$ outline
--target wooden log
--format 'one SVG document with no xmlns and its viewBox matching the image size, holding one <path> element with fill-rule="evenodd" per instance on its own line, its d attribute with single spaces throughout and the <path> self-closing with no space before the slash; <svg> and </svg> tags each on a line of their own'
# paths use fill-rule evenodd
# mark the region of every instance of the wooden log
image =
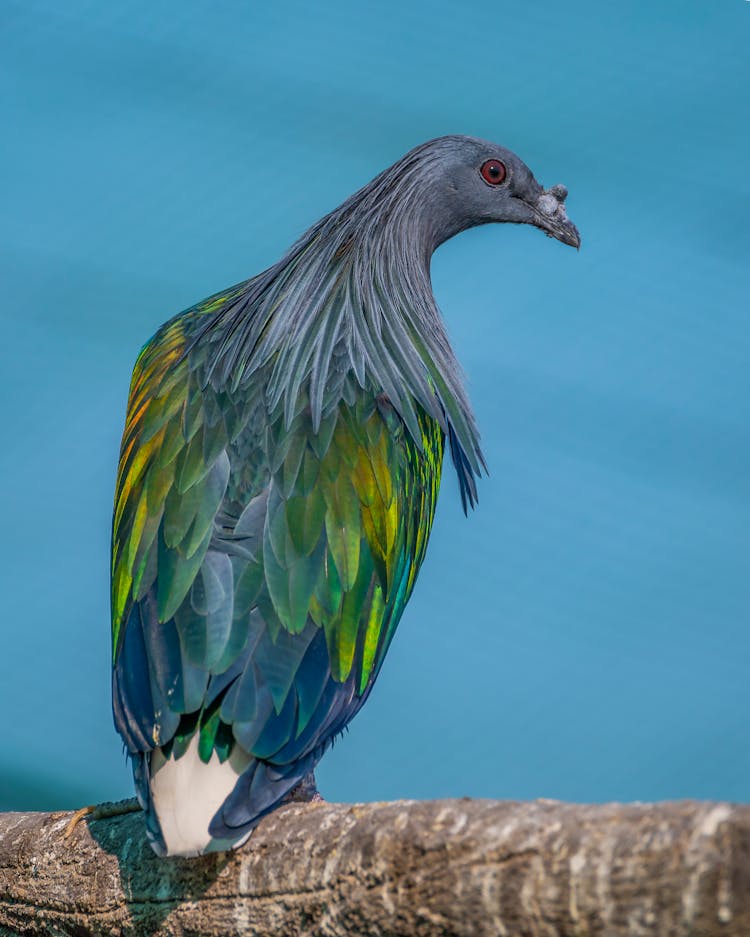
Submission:
<svg viewBox="0 0 750 937">
<path fill-rule="evenodd" d="M 750 933 L 750 806 L 697 802 L 619 805 L 577 805 L 547 801 L 523 803 L 465 799 L 349 805 L 321 803 L 286 805 L 262 821 L 247 845 L 237 852 L 186 860 L 156 858 L 146 844 L 141 813 L 81 822 L 67 840 L 63 835 L 71 814 L 11 813 L 0 815 L 0 933 L 4 935 L 202 935 L 278 937 L 309 935 L 373 937 L 452 935 L 463 937 L 645 937 L 748 937 Z"/>
</svg>

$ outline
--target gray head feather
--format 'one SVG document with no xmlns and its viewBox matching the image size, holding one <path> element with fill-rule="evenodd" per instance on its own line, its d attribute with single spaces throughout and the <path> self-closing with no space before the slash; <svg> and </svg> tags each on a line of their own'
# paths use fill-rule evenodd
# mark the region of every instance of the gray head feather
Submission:
<svg viewBox="0 0 750 937">
<path fill-rule="evenodd" d="M 476 500 L 475 478 L 484 466 L 476 424 L 459 369 L 431 290 L 429 269 L 432 252 L 444 240 L 469 227 L 490 222 L 532 223 L 565 242 L 579 246 L 578 234 L 564 214 L 565 187 L 557 186 L 545 192 L 522 161 L 503 147 L 469 137 L 453 136 L 432 140 L 412 150 L 307 231 L 278 263 L 241 286 L 232 302 L 212 318 L 200 335 L 215 344 L 207 380 L 218 385 L 237 387 L 264 376 L 268 408 L 282 407 L 289 423 L 303 389 L 308 393 L 315 430 L 325 415 L 337 406 L 349 381 L 387 396 L 420 447 L 422 443 L 415 412 L 416 404 L 437 419 L 448 437 L 465 507 Z M 500 160 L 507 173 L 501 185 L 489 184 L 479 171 L 488 159 Z"/>
</svg>

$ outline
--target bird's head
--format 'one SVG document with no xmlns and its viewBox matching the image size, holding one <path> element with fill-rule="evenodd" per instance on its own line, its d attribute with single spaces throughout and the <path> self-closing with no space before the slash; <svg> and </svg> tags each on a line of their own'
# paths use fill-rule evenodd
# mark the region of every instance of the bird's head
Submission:
<svg viewBox="0 0 750 937">
<path fill-rule="evenodd" d="M 538 183 L 528 166 L 510 150 L 484 140 L 463 136 L 449 136 L 433 140 L 413 150 L 394 166 L 391 171 L 401 169 L 409 180 L 410 194 L 421 202 L 423 220 L 432 230 L 435 246 L 463 230 L 477 225 L 489 223 L 512 223 L 531 224 L 565 244 L 579 248 L 581 239 L 576 228 L 566 215 L 565 204 L 568 189 L 558 184 L 546 189 Z"/>
</svg>

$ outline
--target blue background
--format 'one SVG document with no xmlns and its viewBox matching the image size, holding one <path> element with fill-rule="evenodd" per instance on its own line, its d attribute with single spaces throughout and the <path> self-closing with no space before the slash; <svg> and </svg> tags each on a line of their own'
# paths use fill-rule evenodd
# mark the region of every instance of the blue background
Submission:
<svg viewBox="0 0 750 937">
<path fill-rule="evenodd" d="M 481 483 L 479 511 L 463 518 L 452 473 L 447 471 L 427 561 L 372 700 L 319 769 L 322 792 L 329 799 L 355 800 L 456 795 L 569 799 L 750 798 L 750 549 L 750 331 L 749 4 L 746 0 L 639 2 L 475 2 L 179 3 L 4 0 L 0 9 L 1 242 L 0 651 L 0 807 L 52 808 L 128 795 L 131 778 L 111 723 L 109 693 L 108 548 L 112 490 L 130 370 L 141 344 L 174 312 L 269 265 L 301 231 L 409 148 L 432 136 L 458 131 L 489 138 L 515 149 L 545 184 L 567 183 L 570 215 L 584 236 L 580 254 L 528 228 L 481 228 L 448 242 L 434 257 L 434 289 L 468 379 L 492 475 Z"/>
</svg>

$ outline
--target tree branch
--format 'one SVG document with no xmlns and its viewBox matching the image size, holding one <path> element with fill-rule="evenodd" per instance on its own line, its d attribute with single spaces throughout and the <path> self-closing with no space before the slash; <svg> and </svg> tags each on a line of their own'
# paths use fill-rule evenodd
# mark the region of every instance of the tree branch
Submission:
<svg viewBox="0 0 750 937">
<path fill-rule="evenodd" d="M 0 935 L 255 935 L 261 937 L 364 935 L 508 937 L 643 937 L 750 936 L 750 806 L 689 802 L 644 805 L 575 805 L 546 801 L 518 803 L 468 800 L 341 805 L 324 803 L 284 806 L 264 820 L 241 851 L 187 860 L 157 860 L 146 842 L 140 813 L 80 823 L 69 838 L 62 836 L 71 814 L 0 814 Z"/>
</svg>

